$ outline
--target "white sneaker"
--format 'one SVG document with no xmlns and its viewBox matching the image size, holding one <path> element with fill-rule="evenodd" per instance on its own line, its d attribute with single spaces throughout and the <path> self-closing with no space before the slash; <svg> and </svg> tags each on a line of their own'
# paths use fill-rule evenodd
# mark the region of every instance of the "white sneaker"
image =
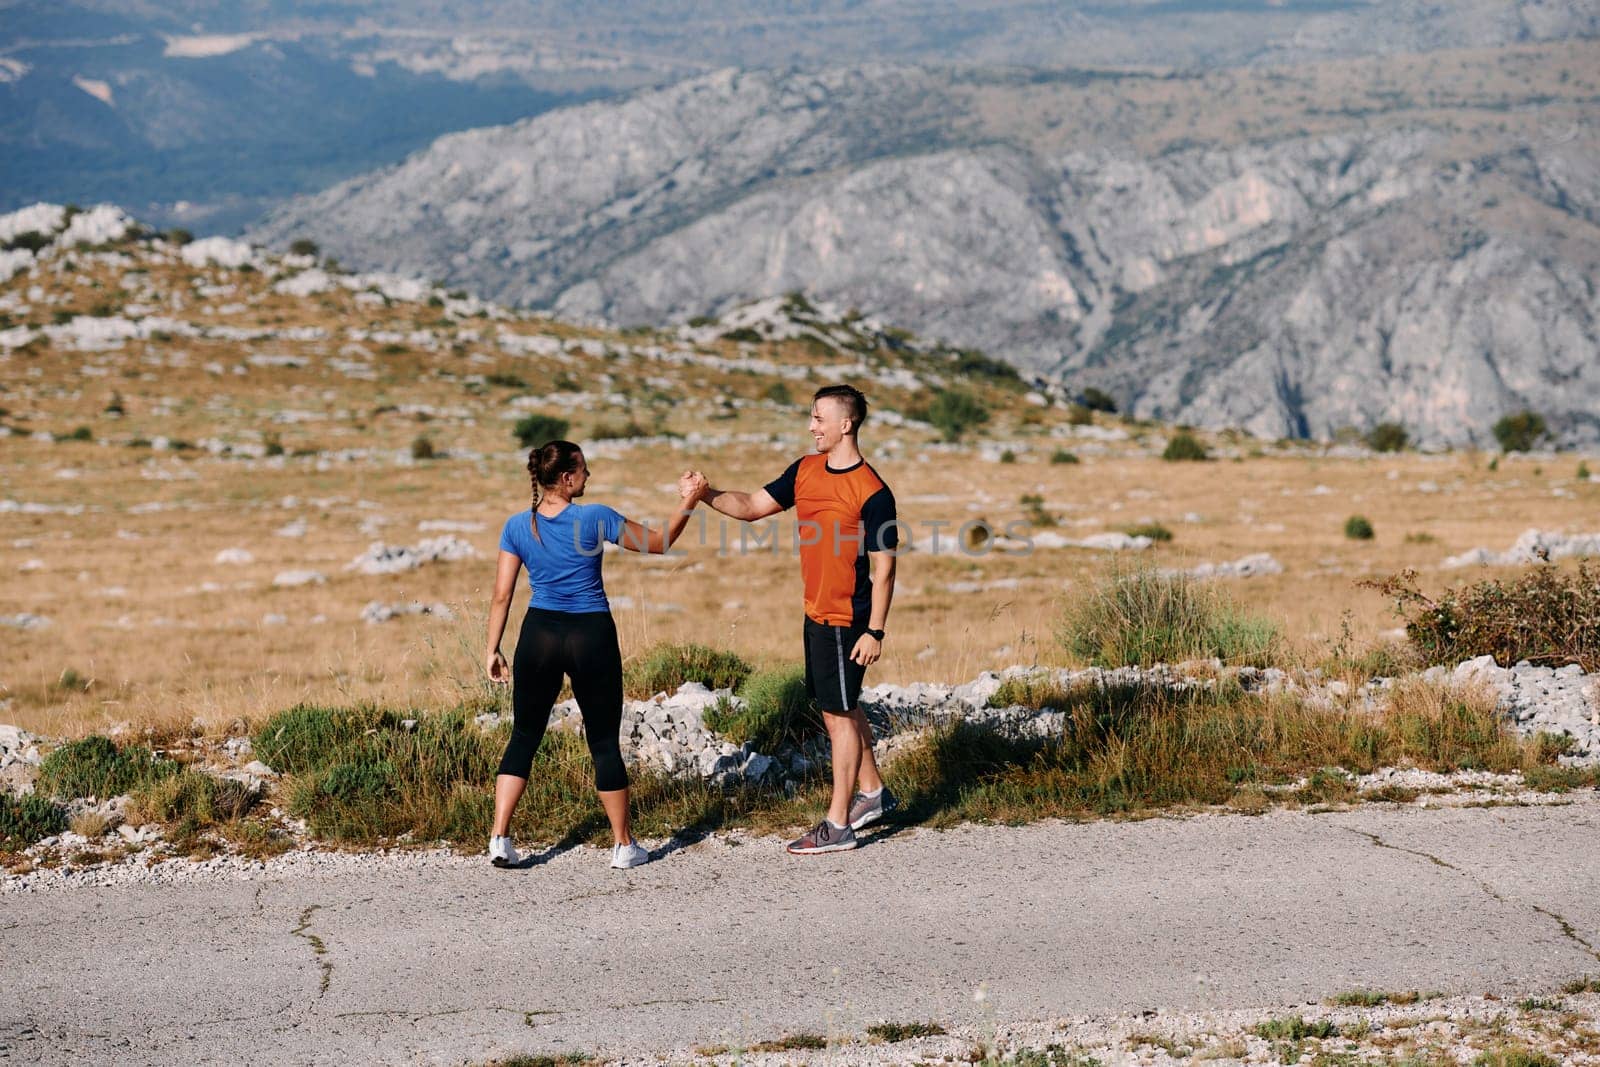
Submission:
<svg viewBox="0 0 1600 1067">
<path fill-rule="evenodd" d="M 650 855 L 644 848 L 635 841 L 631 841 L 627 844 L 618 844 L 613 847 L 610 866 L 615 869 L 627 869 L 639 866 L 649 861 Z"/>
<path fill-rule="evenodd" d="M 493 866 L 502 868 L 514 866 L 520 863 L 520 858 L 512 844 L 512 839 L 508 836 L 491 836 L 488 850 L 490 859 Z"/>
</svg>

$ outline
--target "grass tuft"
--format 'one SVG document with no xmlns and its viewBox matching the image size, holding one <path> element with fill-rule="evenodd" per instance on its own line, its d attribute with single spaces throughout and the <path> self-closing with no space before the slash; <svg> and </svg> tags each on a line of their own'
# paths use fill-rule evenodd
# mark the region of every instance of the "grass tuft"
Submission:
<svg viewBox="0 0 1600 1067">
<path fill-rule="evenodd" d="M 624 668 L 624 691 L 629 697 L 637 699 L 647 698 L 659 692 L 673 692 L 686 682 L 697 681 L 712 689 L 739 688 L 752 674 L 751 666 L 736 654 L 697 644 L 655 645 Z"/>
<path fill-rule="evenodd" d="M 176 764 L 159 759 L 146 747 L 134 745 L 121 748 L 103 735 L 91 736 L 68 742 L 47 756 L 41 765 L 38 785 L 42 793 L 64 800 L 91 796 L 105 798 L 129 792 L 143 782 L 166 776 L 177 769 Z"/>
<path fill-rule="evenodd" d="M 732 702 L 721 702 L 707 709 L 704 724 L 734 744 L 750 743 L 759 751 L 772 754 L 786 743 L 795 743 L 810 735 L 822 732 L 823 724 L 806 691 L 804 669 L 795 665 L 756 672 L 745 681 L 739 692 L 745 706 L 736 710 Z"/>
<path fill-rule="evenodd" d="M 1560 1061 L 1550 1056 L 1522 1045 L 1508 1045 L 1482 1052 L 1472 1062 L 1473 1067 L 1561 1067 Z"/>
<path fill-rule="evenodd" d="M 67 828 L 67 820 L 63 810 L 42 796 L 32 795 L 15 798 L 0 791 L 0 851 L 19 851 L 46 837 L 58 834 Z"/>
<path fill-rule="evenodd" d="M 1190 659 L 1218 657 L 1228 664 L 1266 666 L 1276 656 L 1280 643 L 1277 627 L 1267 620 L 1242 614 L 1213 584 L 1203 583 L 1181 574 L 1165 573 L 1146 566 L 1135 569 L 1115 568 L 1103 575 L 1066 612 L 1058 636 L 1069 652 L 1082 661 L 1103 667 L 1148 666 L 1161 662 L 1174 663 Z"/>
<path fill-rule="evenodd" d="M 1272 1019 L 1261 1022 L 1250 1028 L 1250 1032 L 1266 1040 L 1300 1041 L 1309 1038 L 1325 1039 L 1339 1036 L 1340 1031 L 1338 1026 L 1330 1020 L 1318 1020 L 1309 1022 L 1302 1017 L 1296 1016 Z"/>
<path fill-rule="evenodd" d="M 828 1042 L 825 1037 L 811 1033 L 797 1033 L 773 1040 L 758 1043 L 751 1046 L 748 1051 L 755 1052 L 775 1052 L 809 1050 L 824 1050 L 828 1048 Z"/>
<path fill-rule="evenodd" d="M 868 1026 L 866 1032 L 869 1039 L 886 1043 L 895 1043 L 925 1037 L 944 1035 L 948 1032 L 941 1024 L 931 1022 L 893 1023 L 886 1022 Z"/>
</svg>

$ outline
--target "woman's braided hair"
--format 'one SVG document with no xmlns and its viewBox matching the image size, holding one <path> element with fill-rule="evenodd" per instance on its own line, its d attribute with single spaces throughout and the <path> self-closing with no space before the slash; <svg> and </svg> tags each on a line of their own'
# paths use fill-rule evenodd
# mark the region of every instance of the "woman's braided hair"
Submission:
<svg viewBox="0 0 1600 1067">
<path fill-rule="evenodd" d="M 578 471 L 582 464 L 582 453 L 578 445 L 568 441 L 556 440 L 530 450 L 527 467 L 530 477 L 532 502 L 530 516 L 532 532 L 536 540 L 541 540 L 537 523 L 537 510 L 545 488 L 555 486 L 562 475 Z"/>
</svg>

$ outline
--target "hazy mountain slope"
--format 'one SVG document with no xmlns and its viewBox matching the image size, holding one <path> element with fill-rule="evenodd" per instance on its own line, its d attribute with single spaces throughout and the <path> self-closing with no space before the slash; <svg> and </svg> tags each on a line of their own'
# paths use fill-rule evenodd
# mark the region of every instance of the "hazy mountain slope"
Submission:
<svg viewBox="0 0 1600 1067">
<path fill-rule="evenodd" d="M 277 243 L 308 235 L 348 263 L 444 278 L 502 300 L 553 307 L 563 315 L 636 324 L 679 320 L 798 288 L 1073 383 L 1110 389 L 1129 410 L 1203 425 L 1244 425 L 1261 434 L 1320 435 L 1395 418 L 1426 441 L 1481 441 L 1498 415 L 1531 404 L 1573 435 L 1600 433 L 1595 284 L 1600 256 L 1600 139 L 1587 117 L 1598 92 L 1592 43 L 1367 65 L 1185 78 L 1048 76 L 874 67 L 813 74 L 719 74 L 612 104 L 589 105 L 506 127 L 451 136 L 397 167 L 293 204 L 258 234 Z"/>
</svg>

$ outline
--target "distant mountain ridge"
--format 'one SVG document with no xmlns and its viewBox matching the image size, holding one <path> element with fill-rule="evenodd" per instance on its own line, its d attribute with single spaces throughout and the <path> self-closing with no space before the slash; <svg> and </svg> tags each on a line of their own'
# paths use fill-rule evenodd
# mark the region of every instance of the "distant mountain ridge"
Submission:
<svg viewBox="0 0 1600 1067">
<path fill-rule="evenodd" d="M 253 235 L 278 244 L 309 235 L 349 264 L 445 279 L 503 301 L 624 324 L 679 321 L 794 289 L 860 308 L 1072 385 L 1104 387 L 1137 414 L 1270 436 L 1326 436 L 1398 420 L 1424 443 L 1480 443 L 1505 412 L 1532 406 L 1575 440 L 1600 436 L 1600 138 L 1591 118 L 1600 53 L 1591 41 L 1536 49 L 1308 70 L 1302 74 L 1224 72 L 1200 77 L 912 69 L 885 65 L 814 73 L 720 73 L 612 103 L 585 105 L 504 127 L 451 135 L 401 164 L 289 205 Z M 1241 115 L 1234 132 L 1215 126 L 1218 115 Z"/>
</svg>

